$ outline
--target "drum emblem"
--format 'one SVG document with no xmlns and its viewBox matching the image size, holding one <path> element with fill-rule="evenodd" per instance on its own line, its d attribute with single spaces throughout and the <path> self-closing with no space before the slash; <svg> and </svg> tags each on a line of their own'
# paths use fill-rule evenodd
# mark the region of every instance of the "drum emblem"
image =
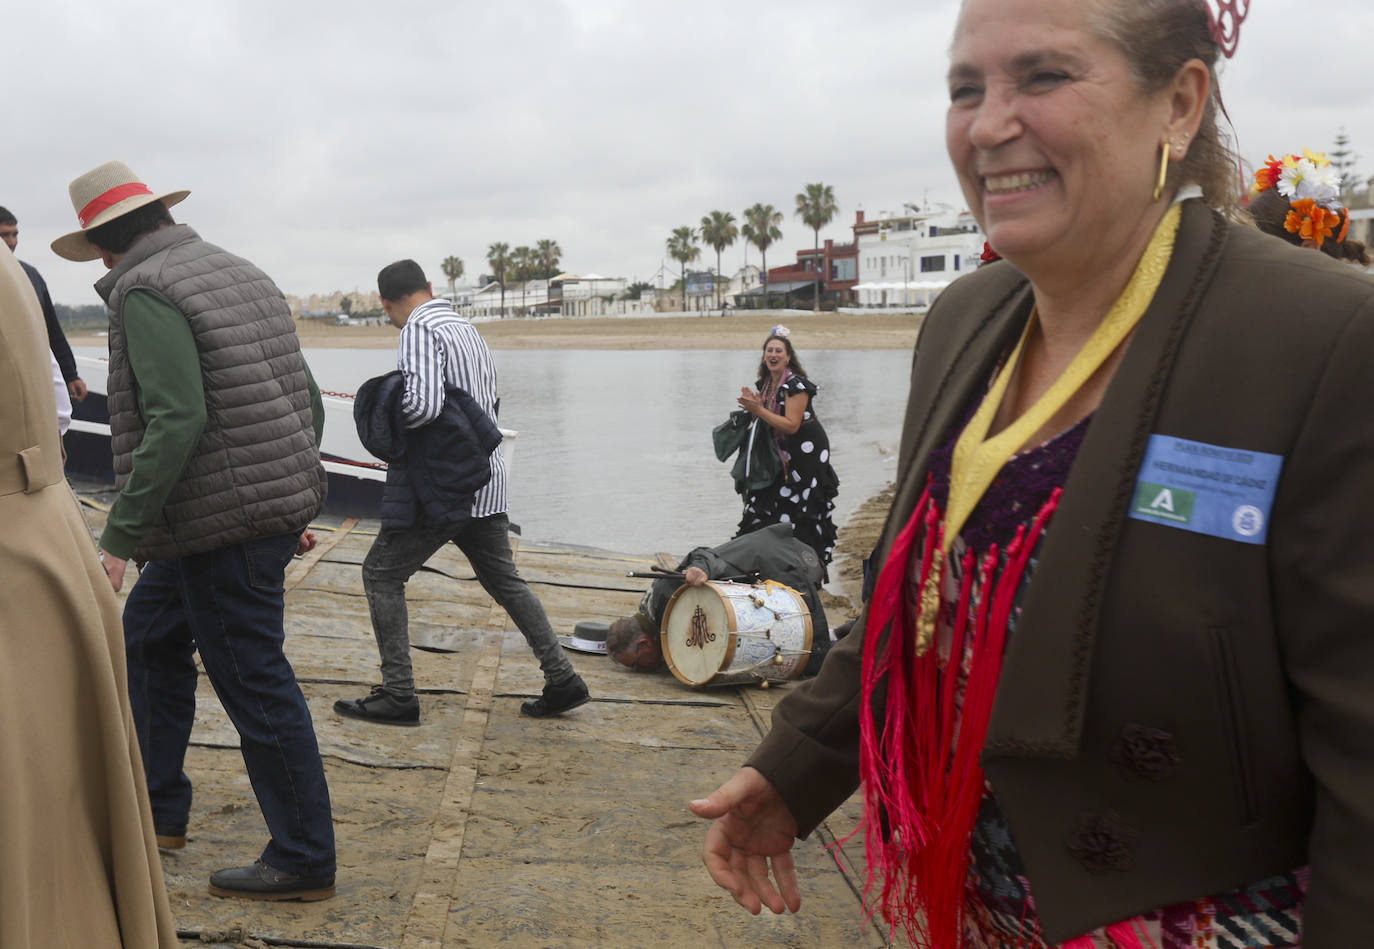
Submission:
<svg viewBox="0 0 1374 949">
<path fill-rule="evenodd" d="M 713 643 L 717 637 L 710 631 L 708 618 L 705 612 L 701 607 L 697 605 L 691 618 L 685 643 L 686 646 L 704 649 L 708 643 Z"/>
</svg>

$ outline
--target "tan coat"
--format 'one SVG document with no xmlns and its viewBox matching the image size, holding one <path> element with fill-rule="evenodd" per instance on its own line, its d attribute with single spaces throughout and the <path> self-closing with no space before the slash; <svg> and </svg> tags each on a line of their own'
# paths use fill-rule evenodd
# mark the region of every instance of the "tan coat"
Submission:
<svg viewBox="0 0 1374 949">
<path fill-rule="evenodd" d="M 120 611 L 74 496 L 65 480 L 43 322 L 32 288 L 12 254 L 0 252 L 0 525 L 0 763 L 0 945 L 7 949 L 89 949 L 116 946 L 167 949 L 178 946 L 155 843 L 140 753 L 128 703 Z"/>
<path fill-rule="evenodd" d="M 1374 890 L 1374 361 L 1374 282 L 1354 269 L 1248 229 L 1227 225 L 1196 201 L 1188 201 L 1171 263 L 1089 427 L 1048 532 L 1006 657 L 982 759 L 1029 873 L 1045 935 L 1056 942 L 1151 909 L 1252 883 L 1311 861 L 1311 885 L 1304 913 L 1303 949 L 1336 949 L 1369 944 Z M 1024 278 L 1003 262 L 961 279 L 940 297 L 918 342 L 893 511 L 880 548 L 879 565 L 922 490 L 928 458 L 977 395 L 1029 316 L 1032 300 Z M 1284 457 L 1265 545 L 1245 544 L 1126 517 L 1148 438 L 1157 434 Z M 833 648 L 819 677 L 790 694 L 775 710 L 773 730 L 751 760 L 780 790 L 807 833 L 857 785 L 858 635 Z"/>
</svg>

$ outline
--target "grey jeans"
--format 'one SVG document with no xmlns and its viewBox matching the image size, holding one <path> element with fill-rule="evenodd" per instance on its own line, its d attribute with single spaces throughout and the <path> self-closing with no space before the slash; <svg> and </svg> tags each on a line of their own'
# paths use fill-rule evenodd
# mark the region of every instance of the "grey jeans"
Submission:
<svg viewBox="0 0 1374 949">
<path fill-rule="evenodd" d="M 383 528 L 366 556 L 361 573 L 380 656 L 383 688 L 394 696 L 405 697 L 414 694 L 404 583 L 438 550 L 450 540 L 465 554 L 484 590 L 506 610 L 527 641 L 549 683 L 561 684 L 576 675 L 559 643 L 541 603 L 517 572 L 509 543 L 507 515 L 501 514 L 467 520 L 455 533 L 450 529 L 423 527 L 401 530 Z"/>
</svg>

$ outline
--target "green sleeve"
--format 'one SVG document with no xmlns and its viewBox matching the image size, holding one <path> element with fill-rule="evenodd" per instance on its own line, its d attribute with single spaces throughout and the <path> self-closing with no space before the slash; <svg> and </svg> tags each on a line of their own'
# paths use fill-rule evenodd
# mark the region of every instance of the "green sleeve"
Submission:
<svg viewBox="0 0 1374 949">
<path fill-rule="evenodd" d="M 123 318 L 128 355 L 137 390 L 138 408 L 146 427 L 143 439 L 133 453 L 131 474 L 112 506 L 100 542 L 101 549 L 128 560 L 148 528 L 159 520 L 166 500 L 194 450 L 207 421 L 204 391 L 198 354 L 192 332 L 181 312 L 158 296 L 146 291 L 134 291 L 125 298 Z"/>
<path fill-rule="evenodd" d="M 304 367 L 311 400 L 312 414 L 312 423 L 314 428 L 317 450 L 321 447 L 325 422 L 325 412 L 321 393 L 302 354 L 302 362 Z"/>
</svg>

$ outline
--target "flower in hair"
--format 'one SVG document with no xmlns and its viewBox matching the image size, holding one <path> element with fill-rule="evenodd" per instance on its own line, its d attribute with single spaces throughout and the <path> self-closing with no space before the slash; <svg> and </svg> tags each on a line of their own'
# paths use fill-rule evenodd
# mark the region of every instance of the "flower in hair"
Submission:
<svg viewBox="0 0 1374 949">
<path fill-rule="evenodd" d="M 1257 193 L 1269 190 L 1277 185 L 1283 168 L 1288 161 L 1295 161 L 1292 156 L 1276 158 L 1271 154 L 1261 168 L 1256 172 L 1254 190 Z"/>
<path fill-rule="evenodd" d="M 790 329 L 784 325 L 778 324 L 771 328 L 770 333 L 771 336 L 775 336 L 782 339 L 786 339 L 790 337 Z"/>
<path fill-rule="evenodd" d="M 1338 206 L 1340 176 L 1330 164 L 1318 164 L 1306 157 L 1290 165 L 1285 165 L 1281 171 L 1276 187 L 1279 193 L 1292 200 L 1309 198 L 1326 207 Z"/>
<path fill-rule="evenodd" d="M 1270 154 L 1262 167 L 1256 172 L 1254 190 L 1256 194 L 1273 189 L 1289 200 L 1296 210 L 1299 201 L 1309 200 L 1331 212 L 1341 212 L 1343 208 L 1340 201 L 1341 176 L 1324 153 L 1304 149 L 1302 157 L 1292 154 L 1276 158 Z"/>
<path fill-rule="evenodd" d="M 1319 249 L 1325 239 L 1331 237 L 1342 217 L 1339 211 L 1332 211 L 1320 205 L 1312 198 L 1303 198 L 1294 201 L 1283 225 L 1288 232 L 1297 234 L 1304 241 L 1312 241 Z"/>
</svg>

